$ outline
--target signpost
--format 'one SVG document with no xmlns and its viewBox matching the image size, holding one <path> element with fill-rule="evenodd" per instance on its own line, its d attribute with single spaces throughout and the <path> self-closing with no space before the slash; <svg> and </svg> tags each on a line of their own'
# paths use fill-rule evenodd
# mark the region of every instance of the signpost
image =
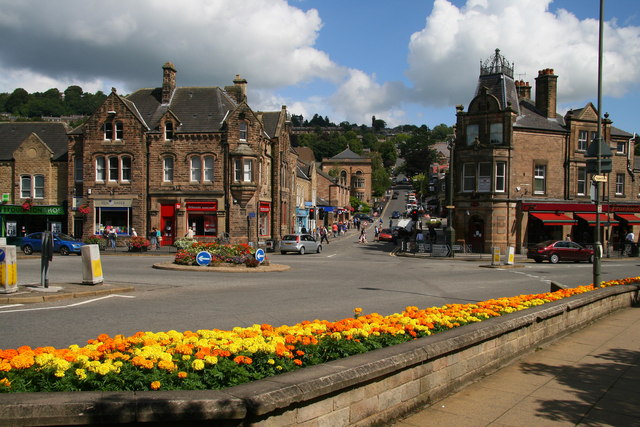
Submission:
<svg viewBox="0 0 640 427">
<path fill-rule="evenodd" d="M 207 266 L 211 263 L 212 257 L 210 253 L 206 251 L 200 251 L 196 256 L 196 261 L 198 265 L 203 266 Z"/>
<path fill-rule="evenodd" d="M 259 248 L 260 249 L 257 249 L 254 255 L 255 258 L 259 263 L 263 263 L 265 259 L 265 253 L 263 249 Z"/>
</svg>

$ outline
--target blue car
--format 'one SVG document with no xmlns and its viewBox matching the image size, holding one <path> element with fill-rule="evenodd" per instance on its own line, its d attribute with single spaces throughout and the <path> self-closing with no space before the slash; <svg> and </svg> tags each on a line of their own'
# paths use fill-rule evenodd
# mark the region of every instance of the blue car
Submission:
<svg viewBox="0 0 640 427">
<path fill-rule="evenodd" d="M 68 255 L 71 253 L 75 253 L 81 256 L 81 247 L 85 245 L 85 243 L 76 240 L 70 236 L 62 233 L 53 233 L 53 250 L 63 255 Z M 35 232 L 37 233 L 32 233 L 22 238 L 20 246 L 22 251 L 27 255 L 30 255 L 34 252 L 40 252 L 42 249 L 42 232 Z"/>
</svg>

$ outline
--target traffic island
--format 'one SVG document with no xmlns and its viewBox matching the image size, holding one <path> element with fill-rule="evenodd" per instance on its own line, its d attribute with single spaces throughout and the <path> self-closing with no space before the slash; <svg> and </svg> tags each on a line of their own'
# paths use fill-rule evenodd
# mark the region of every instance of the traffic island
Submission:
<svg viewBox="0 0 640 427">
<path fill-rule="evenodd" d="M 47 289 L 56 290 L 53 292 L 43 292 L 43 288 L 37 285 L 19 285 L 17 292 L 5 296 L 0 294 L 0 304 L 27 304 L 49 302 L 75 298 L 82 298 L 109 295 L 135 291 L 135 288 L 131 286 L 119 286 L 104 284 L 89 286 L 81 284 L 65 283 L 54 283 Z"/>
<path fill-rule="evenodd" d="M 169 270 L 188 271 L 214 273 L 255 273 L 278 272 L 288 271 L 291 267 L 287 265 L 278 264 L 260 265 L 256 267 L 248 267 L 243 264 L 233 265 L 235 264 L 208 266 L 196 266 L 182 265 L 171 262 L 161 262 L 153 265 L 153 268 L 158 269 Z"/>
</svg>

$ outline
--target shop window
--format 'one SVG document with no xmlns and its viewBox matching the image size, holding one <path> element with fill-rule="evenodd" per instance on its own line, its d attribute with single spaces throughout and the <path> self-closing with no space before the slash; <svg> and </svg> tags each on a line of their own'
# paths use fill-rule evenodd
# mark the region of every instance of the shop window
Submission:
<svg viewBox="0 0 640 427">
<path fill-rule="evenodd" d="M 586 195 L 586 176 L 587 176 L 585 167 L 579 167 L 577 170 L 577 195 L 582 196 Z"/>
<path fill-rule="evenodd" d="M 624 195 L 625 185 L 625 176 L 623 173 L 619 173 L 617 174 L 616 174 L 615 195 L 618 196 L 622 196 Z"/>
<path fill-rule="evenodd" d="M 174 161 L 173 157 L 164 157 L 163 160 L 163 181 L 166 182 L 173 182 L 174 170 Z"/>
<path fill-rule="evenodd" d="M 495 185 L 495 192 L 506 192 L 506 162 L 496 162 Z"/>
<path fill-rule="evenodd" d="M 463 165 L 462 188 L 462 192 L 470 192 L 475 191 L 476 187 L 476 167 L 475 163 L 466 163 Z"/>
<path fill-rule="evenodd" d="M 588 131 L 584 130 L 580 130 L 578 136 L 578 145 L 577 149 L 580 151 L 586 151 L 588 147 Z"/>
<path fill-rule="evenodd" d="M 106 227 L 113 227 L 116 231 L 117 234 L 128 234 L 131 226 L 131 208 L 118 208 L 96 207 L 95 212 L 96 223 L 95 224 L 95 234 L 102 234 Z"/>
<path fill-rule="evenodd" d="M 534 194 L 545 194 L 546 190 L 546 165 L 536 164 L 534 168 Z"/>
<path fill-rule="evenodd" d="M 259 208 L 259 220 L 258 224 L 259 228 L 259 236 L 270 236 L 270 226 L 269 228 L 270 221 L 270 204 L 261 202 Z"/>
<path fill-rule="evenodd" d="M 491 144 L 502 144 L 503 142 L 503 127 L 502 123 L 494 123 L 490 125 L 490 140 Z"/>
<path fill-rule="evenodd" d="M 216 214 L 217 208 L 217 202 L 207 201 L 205 202 L 187 202 L 186 205 L 188 226 L 193 228 L 196 236 L 218 236 L 218 218 Z"/>
</svg>

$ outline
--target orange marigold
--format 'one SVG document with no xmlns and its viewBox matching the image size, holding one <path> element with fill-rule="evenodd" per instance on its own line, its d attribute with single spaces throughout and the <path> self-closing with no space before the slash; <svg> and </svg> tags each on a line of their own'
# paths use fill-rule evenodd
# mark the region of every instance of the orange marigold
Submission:
<svg viewBox="0 0 640 427">
<path fill-rule="evenodd" d="M 161 385 L 160 381 L 153 381 L 150 385 L 151 389 L 154 390 L 158 390 L 161 386 Z"/>
</svg>

